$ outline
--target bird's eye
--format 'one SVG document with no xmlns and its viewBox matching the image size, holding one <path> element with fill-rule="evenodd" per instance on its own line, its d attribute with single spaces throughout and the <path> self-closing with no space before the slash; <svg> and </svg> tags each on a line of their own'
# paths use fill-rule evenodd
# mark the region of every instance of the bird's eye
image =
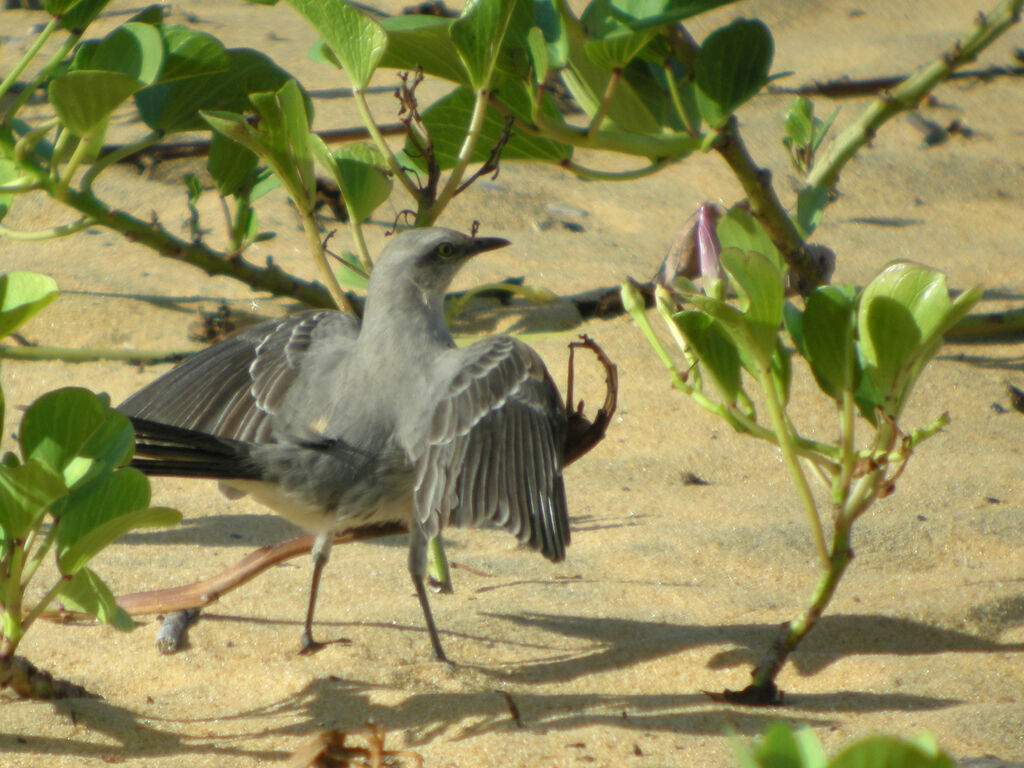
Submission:
<svg viewBox="0 0 1024 768">
<path fill-rule="evenodd" d="M 442 259 L 450 259 L 454 254 L 455 250 L 453 245 L 448 242 L 443 242 L 437 247 L 436 252 Z"/>
</svg>

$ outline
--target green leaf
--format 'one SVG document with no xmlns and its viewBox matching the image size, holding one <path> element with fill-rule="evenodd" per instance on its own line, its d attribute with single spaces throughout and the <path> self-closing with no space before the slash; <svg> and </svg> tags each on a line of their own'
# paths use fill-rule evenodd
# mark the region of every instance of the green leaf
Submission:
<svg viewBox="0 0 1024 768">
<path fill-rule="evenodd" d="M 712 9 L 733 3 L 739 0 L 610 0 L 609 6 L 612 12 L 634 30 L 659 27 L 693 17 Z"/>
<path fill-rule="evenodd" d="M 798 96 L 793 101 L 785 117 L 784 125 L 787 138 L 799 149 L 810 144 L 812 137 L 812 106 L 810 101 L 802 96 Z"/>
<path fill-rule="evenodd" d="M 119 105 L 146 85 L 134 77 L 117 72 L 97 71 L 72 71 L 52 79 L 48 87 L 48 98 L 58 116 L 71 132 L 77 136 L 84 137 L 102 124 Z"/>
<path fill-rule="evenodd" d="M 0 186 L 9 182 L 14 182 L 21 178 L 22 174 L 18 164 L 11 160 L 0 157 Z M 4 193 L 0 192 L 0 220 L 1 222 L 9 210 L 14 198 L 14 193 Z"/>
<path fill-rule="evenodd" d="M 19 436 L 24 460 L 37 459 L 64 473 L 65 481 L 71 488 L 128 461 L 132 455 L 134 440 L 130 423 L 126 417 L 109 407 L 109 403 L 85 389 L 75 388 L 64 388 L 44 394 L 29 406 L 22 420 Z"/>
<path fill-rule="evenodd" d="M 46 275 L 24 271 L 15 271 L 0 276 L 0 339 L 8 335 L 58 297 L 59 293 L 56 281 Z"/>
<path fill-rule="evenodd" d="M 181 514 L 173 509 L 157 507 L 131 511 L 109 519 L 86 532 L 78 538 L 59 555 L 59 565 L 63 574 L 76 573 L 92 558 L 109 545 L 128 532 L 145 527 L 163 527 L 177 524 L 181 519 Z"/>
<path fill-rule="evenodd" d="M 229 66 L 229 58 L 226 50 L 219 40 L 211 35 L 176 25 L 168 25 L 160 28 L 166 49 L 166 55 L 163 68 L 160 73 L 159 82 L 166 83 L 186 78 L 225 72 Z"/>
<path fill-rule="evenodd" d="M 71 0 L 71 8 L 61 14 L 61 27 L 72 32 L 85 30 L 107 5 L 110 0 L 81 0 L 77 2 Z M 66 1 L 63 5 L 69 5 Z"/>
<path fill-rule="evenodd" d="M 735 347 L 716 321 L 703 312 L 686 311 L 674 315 L 673 319 L 686 339 L 687 343 L 700 363 L 703 372 L 708 375 L 719 394 L 721 401 L 728 405 L 734 404 L 740 389 L 740 368 L 739 357 Z"/>
<path fill-rule="evenodd" d="M 69 580 L 65 581 L 59 592 L 60 601 L 66 609 L 83 612 L 93 616 L 103 622 L 125 631 L 133 629 L 135 625 L 129 614 L 117 605 L 115 597 L 109 588 L 95 572 L 87 568 L 82 568 Z"/>
<path fill-rule="evenodd" d="M 797 201 L 797 207 L 796 224 L 803 238 L 809 237 L 819 223 L 828 201 L 828 190 L 822 186 L 814 186 L 812 187 L 805 187 L 798 192 Z"/>
<path fill-rule="evenodd" d="M 876 736 L 863 739 L 844 750 L 830 762 L 829 768 L 954 768 L 954 762 L 950 757 L 942 753 L 930 755 L 915 745 L 890 737 Z"/>
<path fill-rule="evenodd" d="M 773 42 L 769 29 L 759 20 L 739 19 L 709 35 L 701 47 L 696 60 L 695 71 L 699 106 L 704 120 L 714 128 L 721 128 L 736 109 L 759 91 L 767 82 L 773 56 Z"/>
<path fill-rule="evenodd" d="M 30 460 L 24 464 L 12 467 L 0 466 L 0 542 L 23 538 L 36 527 L 42 514 L 49 505 L 67 492 L 62 476 L 57 471 L 40 461 Z"/>
<path fill-rule="evenodd" d="M 783 722 L 775 722 L 767 728 L 758 742 L 754 750 L 754 755 L 758 765 L 764 768 L 803 768 L 797 740 L 787 724 Z"/>
<path fill-rule="evenodd" d="M 374 210 L 390 196 L 392 188 L 392 179 L 384 172 L 385 160 L 373 144 L 345 144 L 332 153 L 318 136 L 312 135 L 310 139 L 313 153 L 324 168 L 329 171 L 337 183 L 345 206 L 352 221 L 361 222 L 370 217 Z"/>
<path fill-rule="evenodd" d="M 435 156 L 442 170 L 453 168 L 469 123 L 474 101 L 473 92 L 467 88 L 459 88 L 433 104 L 423 113 L 422 118 L 433 141 Z M 500 154 L 503 161 L 528 160 L 558 164 L 572 156 L 572 148 L 554 141 L 535 137 L 514 131 Z M 472 162 L 484 162 L 505 128 L 504 117 L 494 107 L 488 107 L 480 135 L 471 158 Z M 415 158 L 417 150 L 407 142 L 406 152 L 411 158 Z M 503 88 L 502 95 L 507 98 L 513 98 L 511 83 L 509 88 Z"/>
<path fill-rule="evenodd" d="M 212 136 L 207 161 L 207 168 L 220 194 L 225 197 L 236 194 L 245 186 L 252 183 L 258 162 L 257 155 L 249 149 L 214 130 Z"/>
<path fill-rule="evenodd" d="M 356 88 L 363 89 L 367 86 L 388 44 L 388 37 L 380 24 L 342 0 L 289 0 L 290 4 L 306 18 L 325 41 L 351 79 Z"/>
<path fill-rule="evenodd" d="M 802 325 L 805 345 L 802 351 L 808 361 L 821 389 L 833 399 L 840 400 L 844 391 L 849 370 L 851 389 L 855 389 L 859 377 L 854 342 L 856 288 L 848 285 L 828 285 L 816 289 L 807 299 Z"/>
<path fill-rule="evenodd" d="M 209 127 L 199 114 L 200 110 L 214 110 L 241 113 L 251 109 L 249 93 L 278 90 L 291 76 L 263 54 L 247 49 L 230 49 L 225 52 L 227 69 L 153 84 L 135 94 L 135 101 L 141 117 L 149 128 L 167 133 L 186 131 L 206 131 Z M 309 111 L 312 105 L 307 96 L 303 94 Z"/>
<path fill-rule="evenodd" d="M 451 43 L 455 46 L 469 79 L 471 87 L 476 90 L 488 87 L 515 5 L 515 0 L 467 0 L 462 13 L 450 26 Z"/>
<path fill-rule="evenodd" d="M 315 177 L 309 130 L 311 117 L 306 110 L 305 95 L 294 80 L 288 80 L 278 91 L 251 94 L 250 99 L 260 119 L 254 121 L 241 114 L 216 111 L 203 111 L 202 116 L 212 128 L 254 152 L 269 166 L 285 186 L 294 203 L 301 209 L 311 209 L 315 192 Z"/>
<path fill-rule="evenodd" d="M 71 573 L 85 561 L 66 560 L 69 549 L 90 532 L 104 525 L 111 520 L 148 507 L 150 496 L 148 479 L 138 469 L 123 467 L 112 472 L 100 474 L 70 490 L 69 494 L 58 500 L 51 508 L 51 513 L 57 521 L 56 537 L 58 561 L 63 573 Z"/>
<path fill-rule="evenodd" d="M 754 251 L 767 257 L 779 271 L 785 271 L 786 265 L 780 253 L 763 227 L 746 208 L 737 205 L 727 211 L 716 225 L 716 234 L 722 249 L 733 248 L 743 251 Z"/>
<path fill-rule="evenodd" d="M 667 105 L 666 99 L 660 98 L 658 104 L 653 104 L 633 85 L 630 68 L 620 81 L 607 108 L 606 119 L 619 130 L 635 133 L 659 134 L 663 131 L 660 113 Z M 595 64 L 586 53 L 584 41 L 574 36 L 568 36 L 568 66 L 561 72 L 562 80 L 570 93 L 587 115 L 593 116 L 600 107 L 611 74 L 608 70 Z"/>
<path fill-rule="evenodd" d="M 898 416 L 921 369 L 938 351 L 942 343 L 942 335 L 960 320 L 980 298 L 981 290 L 976 288 L 966 291 L 952 303 L 949 298 L 944 275 L 935 270 L 907 262 L 895 262 L 885 269 L 865 288 L 861 296 L 857 316 L 858 345 L 865 372 L 877 389 L 882 399 L 881 406 L 886 414 L 894 418 Z"/>
<path fill-rule="evenodd" d="M 782 323 L 784 300 L 784 287 L 781 273 L 767 257 L 755 252 L 741 252 L 732 248 L 723 249 L 720 257 L 722 265 L 739 300 L 740 309 L 748 325 L 749 339 L 754 344 L 756 357 L 762 363 L 767 363 L 775 352 L 778 332 Z"/>
<path fill-rule="evenodd" d="M 633 32 L 626 29 L 611 34 L 605 38 L 587 40 L 584 45 L 585 54 L 598 66 L 610 70 L 624 68 L 650 41 L 657 30 L 650 29 L 639 32 Z"/>
<path fill-rule="evenodd" d="M 149 24 L 130 22 L 117 28 L 101 41 L 80 46 L 73 60 L 71 71 L 98 71 L 117 72 L 145 84 L 151 84 L 160 73 L 164 62 L 164 43 L 159 29 Z"/>
<path fill-rule="evenodd" d="M 468 84 L 468 79 L 456 49 L 451 43 L 450 32 L 452 20 L 444 17 L 421 15 L 399 15 L 384 18 L 380 22 L 388 38 L 387 48 L 379 63 L 380 67 L 411 71 L 418 66 L 426 74 L 462 84 Z"/>
<path fill-rule="evenodd" d="M 551 0 L 534 0 L 534 22 L 541 31 L 547 51 L 546 58 L 548 66 L 552 69 L 560 70 L 565 67 L 569 52 L 569 44 L 565 21 Z M 535 67 L 538 62 L 534 61 Z"/>
<path fill-rule="evenodd" d="M 532 27 L 529 31 L 527 39 L 527 46 L 531 61 L 531 66 L 534 84 L 544 84 L 549 68 L 549 58 L 548 45 L 544 38 L 544 34 L 539 27 Z"/>
<path fill-rule="evenodd" d="M 343 251 L 340 255 L 341 264 L 337 268 L 335 273 L 339 283 L 345 288 L 365 292 L 368 285 L 368 276 L 363 269 L 356 255 L 348 251 Z"/>
</svg>

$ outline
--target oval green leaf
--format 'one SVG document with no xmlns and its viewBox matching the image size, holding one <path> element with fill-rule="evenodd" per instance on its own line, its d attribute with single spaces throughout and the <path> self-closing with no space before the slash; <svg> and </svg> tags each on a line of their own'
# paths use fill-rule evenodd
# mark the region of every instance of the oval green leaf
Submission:
<svg viewBox="0 0 1024 768">
<path fill-rule="evenodd" d="M 59 293 L 56 281 L 47 275 L 24 271 L 15 271 L 0 276 L 0 339 L 8 335 L 58 297 Z"/>
<path fill-rule="evenodd" d="M 53 79 L 48 87 L 48 98 L 61 121 L 76 136 L 85 137 L 105 121 L 116 108 L 146 84 L 133 77 L 117 72 L 91 71 L 72 71 Z"/>
<path fill-rule="evenodd" d="M 306 18 L 331 49 L 356 87 L 362 89 L 366 87 L 383 54 L 388 43 L 388 37 L 380 24 L 342 0 L 327 2 L 323 0 L 289 0 L 290 4 Z"/>
<path fill-rule="evenodd" d="M 699 106 L 704 120 L 713 128 L 720 128 L 738 107 L 758 92 L 767 82 L 773 56 L 773 41 L 768 27 L 758 20 L 739 19 L 709 35 L 702 45 L 696 60 L 695 71 Z"/>
</svg>

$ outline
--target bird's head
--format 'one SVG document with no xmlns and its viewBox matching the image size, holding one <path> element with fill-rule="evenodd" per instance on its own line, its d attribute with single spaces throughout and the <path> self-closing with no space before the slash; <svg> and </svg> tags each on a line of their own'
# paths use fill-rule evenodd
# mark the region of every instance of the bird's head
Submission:
<svg viewBox="0 0 1024 768">
<path fill-rule="evenodd" d="M 370 286 L 371 295 L 378 292 L 380 288 L 412 284 L 425 295 L 434 294 L 442 298 L 459 270 L 473 255 L 509 245 L 509 240 L 493 237 L 473 237 L 451 229 L 436 227 L 408 230 L 394 236 L 382 251 L 371 275 Z"/>
</svg>

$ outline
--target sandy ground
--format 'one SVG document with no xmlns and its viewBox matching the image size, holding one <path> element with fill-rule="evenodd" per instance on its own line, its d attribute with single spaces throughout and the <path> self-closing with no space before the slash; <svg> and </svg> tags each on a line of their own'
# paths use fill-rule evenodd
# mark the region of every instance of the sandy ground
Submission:
<svg viewBox="0 0 1024 768">
<path fill-rule="evenodd" d="M 746 686 L 751 663 L 804 600 L 815 580 L 811 542 L 781 463 L 770 449 L 739 437 L 669 388 L 665 374 L 631 322 L 624 318 L 575 325 L 571 310 L 516 307 L 472 328 L 549 329 L 530 338 L 562 381 L 567 343 L 579 330 L 593 335 L 620 366 L 620 411 L 605 442 L 566 473 L 574 537 L 567 562 L 555 567 L 493 532 L 454 532 L 449 540 L 457 593 L 432 600 L 453 669 L 433 662 L 399 539 L 336 549 L 323 586 L 316 631 L 331 643 L 312 658 L 295 655 L 310 574 L 305 559 L 282 564 L 214 605 L 190 632 L 188 648 L 167 658 L 154 651 L 155 620 L 126 635 L 102 626 L 40 624 L 20 647 L 27 658 L 104 696 L 102 700 L 41 703 L 0 698 L 0 764 L 7 766 L 125 764 L 144 766 L 246 766 L 278 764 L 324 728 L 356 732 L 370 718 L 388 730 L 388 747 L 414 750 L 431 766 L 723 766 L 733 764 L 726 731 L 750 737 L 778 718 L 813 728 L 830 750 L 867 733 L 932 734 L 965 765 L 1024 765 L 1024 506 L 1021 415 L 1007 409 L 1006 379 L 1024 383 L 1024 357 L 1018 344 L 948 346 L 920 383 L 906 423 L 917 426 L 948 409 L 953 423 L 915 455 L 894 496 L 879 504 L 854 530 L 856 558 L 826 617 L 780 674 L 789 706 L 773 710 L 742 709 L 713 702 L 702 691 Z M 924 115 L 943 125 L 958 118 L 974 132 L 929 149 L 909 121 L 897 118 L 843 173 L 841 199 L 829 209 L 818 238 L 839 253 L 838 280 L 862 282 L 893 258 L 911 258 L 945 269 L 953 287 L 984 284 L 983 310 L 996 310 L 1024 299 L 1020 266 L 1024 239 L 1024 102 L 1019 81 L 942 86 Z M 495 182 L 477 186 L 451 208 L 442 223 L 509 237 L 515 244 L 465 269 L 457 288 L 516 274 L 562 295 L 653 273 L 677 229 L 701 201 L 736 201 L 738 188 L 718 158 L 701 156 L 639 183 L 581 184 L 556 169 L 508 165 Z M 236 311 L 276 316 L 295 307 L 150 253 L 105 230 L 32 245 L 0 240 L 1 268 L 42 270 L 57 278 L 65 295 L 23 331 L 33 342 L 76 347 L 194 349 L 187 332 L 197 312 L 225 301 Z M 748 3 L 724 9 L 693 30 L 698 35 L 738 13 L 765 18 L 776 37 L 775 71 L 793 71 L 790 81 L 897 74 L 933 57 L 970 22 L 975 5 L 943 0 L 932 3 Z M 181 584 L 213 574 L 258 546 L 293 536 L 290 526 L 248 501 L 229 503 L 210 483 L 154 482 L 154 501 L 184 510 L 179 528 L 129 535 L 94 562 L 118 593 Z M 316 90 L 348 85 L 334 73 L 305 59 L 313 36 L 288 7 L 263 8 L 211 0 L 174 4 L 172 21 L 190 21 L 233 45 L 258 46 Z M 167 368 L 6 362 L 1 373 L 9 405 L 4 436 L 15 431 L 16 409 L 51 388 L 74 384 L 109 392 L 116 403 Z M 146 180 L 124 168 L 106 174 L 101 193 L 138 215 L 183 227 L 187 163 L 167 163 Z M 788 97 L 761 97 L 740 112 L 754 157 L 771 168 L 787 201 L 793 188 L 779 136 Z M 295 218 L 278 194 L 261 209 L 262 222 L 279 236 L 252 252 L 312 278 Z M 807 433 L 829 436 L 828 408 L 799 366 L 794 389 L 812 403 L 796 417 Z M 534 228 L 551 203 L 581 209 L 583 232 Z M 353 104 L 338 99 L 316 101 L 318 128 L 355 125 Z M 57 221 L 43 202 L 32 202 L 4 223 L 27 228 Z M 221 239 L 218 203 L 207 194 L 200 205 L 211 243 Z M 1017 28 L 981 62 L 1005 64 L 1024 38 Z M 37 16 L 3 12 L 4 35 L 21 36 Z M 369 235 L 377 248 L 392 212 L 384 208 Z M 845 101 L 836 125 L 851 121 L 861 105 Z M 600 392 L 599 372 L 590 368 L 590 401 Z M 375 102 L 383 121 L 391 120 L 388 96 Z M 121 119 L 118 136 L 139 130 Z M 683 484 L 688 471 L 709 484 Z"/>
</svg>

